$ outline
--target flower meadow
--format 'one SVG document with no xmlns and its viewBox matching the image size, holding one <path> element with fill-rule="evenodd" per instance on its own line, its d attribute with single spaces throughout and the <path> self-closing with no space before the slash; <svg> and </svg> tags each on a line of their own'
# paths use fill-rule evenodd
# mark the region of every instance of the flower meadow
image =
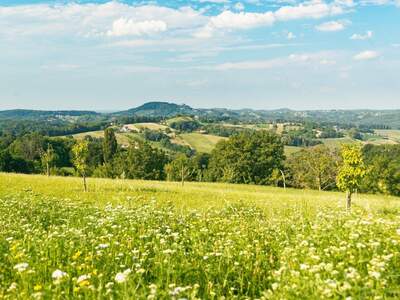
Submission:
<svg viewBox="0 0 400 300">
<path fill-rule="evenodd" d="M 372 211 L 357 207 L 349 214 L 341 208 L 322 206 L 311 212 L 306 205 L 287 205 L 283 202 L 274 208 L 262 207 L 248 201 L 226 202 L 222 206 L 197 209 L 193 207 L 184 209 L 175 206 L 171 192 L 171 201 L 159 200 L 154 197 L 147 199 L 136 198 L 122 199 L 119 204 L 109 203 L 99 206 L 94 203 L 25 192 L 0 196 L 0 299 L 400 299 L 400 215 L 398 209 L 377 209 Z"/>
</svg>

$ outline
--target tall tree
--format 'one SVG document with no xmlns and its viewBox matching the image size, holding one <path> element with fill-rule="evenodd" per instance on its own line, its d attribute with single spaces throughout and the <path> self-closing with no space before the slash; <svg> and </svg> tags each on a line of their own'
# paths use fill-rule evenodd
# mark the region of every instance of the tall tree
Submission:
<svg viewBox="0 0 400 300">
<path fill-rule="evenodd" d="M 365 164 L 368 171 L 363 181 L 362 191 L 372 193 L 379 193 L 400 196 L 400 145 L 375 145 L 369 144 L 363 147 L 363 155 Z"/>
<path fill-rule="evenodd" d="M 103 151 L 104 161 L 105 163 L 109 163 L 113 158 L 117 151 L 118 147 L 116 136 L 114 130 L 111 128 L 106 128 L 104 132 Z"/>
<path fill-rule="evenodd" d="M 195 166 L 192 160 L 189 158 L 184 154 L 180 154 L 171 162 L 165 166 L 165 171 L 167 175 L 167 179 L 171 181 L 180 181 L 183 187 L 185 181 L 188 180 L 192 180 L 192 176 L 195 172 Z"/>
<path fill-rule="evenodd" d="M 149 143 L 145 142 L 137 141 L 130 146 L 127 152 L 126 157 L 122 156 L 120 158 L 124 158 L 123 165 L 123 172 L 127 178 L 135 179 L 156 180 L 161 180 L 165 179 L 165 175 L 164 168 L 165 164 L 168 163 L 168 158 L 163 150 L 151 147 Z"/>
<path fill-rule="evenodd" d="M 51 167 L 55 160 L 55 153 L 53 148 L 51 144 L 48 144 L 47 146 L 47 150 L 41 152 L 41 157 L 42 165 L 44 166 L 46 173 L 47 176 L 50 176 L 50 171 Z"/>
<path fill-rule="evenodd" d="M 291 155 L 286 162 L 286 166 L 289 172 L 292 186 L 300 188 L 305 188 L 323 190 L 332 189 L 336 187 L 336 180 L 339 163 L 339 155 L 337 150 L 328 147 L 324 145 L 313 146 L 315 147 L 306 148 Z"/>
<path fill-rule="evenodd" d="M 358 190 L 362 184 L 362 180 L 366 174 L 366 169 L 364 164 L 361 145 L 357 144 L 346 144 L 342 146 L 341 153 L 342 161 L 337 178 L 337 185 L 339 189 L 346 192 L 346 205 L 348 210 L 352 209 L 351 208 L 352 194 Z"/>
<path fill-rule="evenodd" d="M 88 163 L 89 149 L 88 141 L 84 140 L 80 141 L 79 141 L 73 146 L 72 150 L 73 154 L 73 162 L 75 167 L 82 177 L 83 179 L 84 189 L 86 193 L 88 189 L 87 186 L 86 179 L 88 167 Z"/>
<path fill-rule="evenodd" d="M 228 140 L 219 142 L 211 155 L 209 166 L 209 173 L 210 179 L 218 181 L 237 183 L 268 184 L 275 169 L 282 169 L 284 157 L 284 148 L 279 136 L 273 133 L 265 131 L 255 131 L 253 132 L 244 132 L 234 136 Z"/>
</svg>

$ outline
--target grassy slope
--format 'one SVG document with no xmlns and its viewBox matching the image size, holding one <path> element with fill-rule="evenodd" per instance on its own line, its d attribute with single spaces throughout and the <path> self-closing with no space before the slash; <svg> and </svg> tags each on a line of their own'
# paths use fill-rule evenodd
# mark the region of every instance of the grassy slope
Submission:
<svg viewBox="0 0 400 300">
<path fill-rule="evenodd" d="M 76 139 L 82 139 L 86 136 L 90 136 L 96 138 L 103 138 L 104 136 L 104 131 L 93 131 L 89 132 L 81 133 L 73 135 L 72 136 Z M 124 145 L 129 145 L 131 136 L 136 135 L 133 133 L 116 133 L 116 137 L 119 144 Z"/>
<path fill-rule="evenodd" d="M 400 141 L 400 130 L 375 130 L 376 134 L 377 134 L 390 140 L 391 141 L 395 141 L 393 142 L 399 143 Z"/>
<path fill-rule="evenodd" d="M 196 133 L 186 133 L 188 134 L 183 134 L 179 135 L 186 143 L 199 152 L 210 153 L 218 142 L 227 138 L 211 135 Z"/>
<path fill-rule="evenodd" d="M 216 183 L 186 183 L 183 188 L 179 183 L 169 182 L 97 179 L 88 179 L 90 192 L 83 194 L 81 181 L 79 178 L 47 177 L 39 175 L 21 175 L 0 173 L 0 197 L 8 194 L 23 193 L 30 193 L 59 198 L 66 198 L 76 201 L 91 202 L 101 206 L 109 203 L 128 205 L 129 201 L 127 197 L 148 200 L 155 198 L 161 201 L 171 201 L 176 206 L 183 208 L 205 208 L 222 206 L 228 203 L 242 202 L 253 203 L 267 210 L 275 208 L 304 207 L 310 208 L 318 206 L 344 206 L 344 194 L 335 192 L 323 192 L 308 190 L 283 189 L 271 187 L 247 185 L 236 185 Z M 367 209 L 387 207 L 400 207 L 400 202 L 398 198 L 378 195 L 357 195 L 355 199 L 355 206 L 361 206 Z"/>
<path fill-rule="evenodd" d="M 1 243 L 0 268 L 0 298 L 9 299 L 259 299 L 264 295 L 271 299 L 363 299 L 399 299 L 400 237 L 399 221 L 400 201 L 396 198 L 360 195 L 356 196 L 352 215 L 344 211 L 344 194 L 238 185 L 191 183 L 182 187 L 177 183 L 89 179 L 89 193 L 82 192 L 80 179 L 6 174 L 0 174 L 0 239 Z"/>
</svg>

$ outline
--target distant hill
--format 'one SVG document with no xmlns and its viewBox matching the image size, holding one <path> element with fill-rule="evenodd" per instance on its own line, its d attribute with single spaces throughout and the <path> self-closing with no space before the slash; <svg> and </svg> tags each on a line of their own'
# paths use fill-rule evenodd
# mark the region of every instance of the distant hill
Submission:
<svg viewBox="0 0 400 300">
<path fill-rule="evenodd" d="M 118 116 L 127 116 L 132 115 L 148 117 L 165 117 L 163 118 L 173 117 L 177 115 L 193 115 L 198 113 L 196 109 L 194 109 L 189 106 L 184 104 L 180 105 L 174 103 L 162 102 L 148 102 L 138 107 L 134 108 L 124 111 L 113 113 L 113 115 Z"/>
<path fill-rule="evenodd" d="M 69 116 L 71 117 L 92 116 L 96 116 L 101 114 L 91 111 L 52 111 L 34 110 L 16 109 L 14 110 L 10 110 L 0 111 L 0 119 L 22 119 L 27 120 L 32 119 L 55 118 L 65 117 Z"/>
<path fill-rule="evenodd" d="M 264 122 L 298 122 L 303 123 L 307 121 L 311 122 L 335 124 L 343 126 L 363 126 L 376 129 L 400 129 L 400 110 L 310 110 L 300 111 L 287 109 L 267 110 L 240 109 L 236 110 L 223 108 L 217 108 L 203 109 L 193 108 L 188 105 L 157 101 L 155 102 L 149 102 L 137 107 L 128 110 L 112 113 L 100 113 L 92 111 L 48 111 L 26 110 L 14 110 L 0 111 L 0 122 L 8 120 L 19 121 L 53 121 L 74 122 L 103 122 L 119 120 L 123 123 L 124 118 L 136 117 L 168 119 L 178 116 L 191 116 L 207 120 L 218 121 L 251 123 Z"/>
</svg>

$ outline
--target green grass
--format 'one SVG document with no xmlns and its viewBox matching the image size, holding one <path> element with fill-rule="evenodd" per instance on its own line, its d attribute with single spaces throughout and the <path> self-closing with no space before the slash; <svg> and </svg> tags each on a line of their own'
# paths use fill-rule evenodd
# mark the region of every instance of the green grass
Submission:
<svg viewBox="0 0 400 300">
<path fill-rule="evenodd" d="M 291 146 L 285 146 L 284 149 L 285 155 L 288 156 L 289 156 L 304 149 L 303 147 Z"/>
<path fill-rule="evenodd" d="M 273 188 L 257 186 L 199 183 L 187 183 L 183 188 L 179 183 L 121 180 L 89 179 L 89 193 L 83 193 L 81 179 L 7 174 L 0 174 L 0 299 L 222 299 L 338 299 L 375 299 L 398 299 L 400 295 L 400 203 L 398 198 L 368 195 L 356 195 L 352 214 L 344 211 L 344 194 L 338 193 Z"/>
<path fill-rule="evenodd" d="M 170 126 L 172 123 L 188 121 L 192 121 L 195 120 L 191 117 L 187 116 L 179 116 L 171 118 L 166 121 L 166 125 Z"/>
<path fill-rule="evenodd" d="M 117 142 L 122 145 L 129 145 L 132 137 L 137 136 L 138 136 L 138 134 L 132 133 L 122 133 L 116 132 L 116 134 Z M 94 131 L 76 134 L 74 135 L 71 136 L 77 140 L 84 139 L 85 136 L 90 136 L 94 138 L 104 138 L 104 131 L 100 130 L 102 131 Z"/>
<path fill-rule="evenodd" d="M 155 123 L 136 123 L 131 125 L 139 129 L 143 129 L 146 128 L 152 130 L 159 130 L 164 131 L 168 128 L 172 131 L 174 130 L 172 129 L 167 126 L 161 124 Z"/>
<path fill-rule="evenodd" d="M 381 136 L 387 139 L 396 143 L 400 143 L 400 130 L 375 130 L 375 132 L 376 134 Z"/>
<path fill-rule="evenodd" d="M 359 143 L 359 141 L 357 141 L 348 137 L 344 137 L 342 138 L 334 138 L 320 139 L 320 141 L 324 144 L 329 147 L 338 148 L 343 144 L 355 143 Z"/>
<path fill-rule="evenodd" d="M 186 134 L 180 134 L 179 137 L 187 144 L 192 148 L 199 152 L 208 153 L 210 153 L 214 148 L 217 143 L 222 140 L 226 140 L 226 138 L 212 135 L 197 133 L 188 133 Z"/>
</svg>

